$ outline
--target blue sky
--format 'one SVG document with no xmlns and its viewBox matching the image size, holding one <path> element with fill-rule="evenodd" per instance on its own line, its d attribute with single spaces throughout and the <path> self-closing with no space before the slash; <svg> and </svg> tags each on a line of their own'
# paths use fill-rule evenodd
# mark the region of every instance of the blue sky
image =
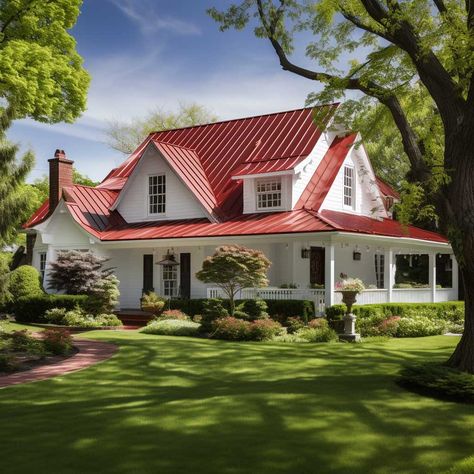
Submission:
<svg viewBox="0 0 474 474">
<path fill-rule="evenodd" d="M 223 8 L 232 2 L 225 0 L 85 0 L 80 17 L 72 33 L 77 41 L 77 47 L 92 77 L 87 110 L 76 123 L 49 125 L 26 120 L 15 123 L 9 134 L 10 139 L 32 149 L 36 156 L 36 165 L 29 180 L 47 173 L 47 161 L 57 148 L 64 148 L 78 170 L 99 181 L 126 157 L 108 147 L 103 131 L 109 120 L 122 120 L 143 115 L 153 108 L 175 109 L 180 102 L 195 102 L 205 105 L 221 119 L 225 119 L 302 107 L 308 93 L 316 89 L 317 85 L 281 70 L 276 57 L 268 42 L 254 37 L 252 30 L 220 32 L 217 25 L 205 12 L 211 6 Z"/>
</svg>

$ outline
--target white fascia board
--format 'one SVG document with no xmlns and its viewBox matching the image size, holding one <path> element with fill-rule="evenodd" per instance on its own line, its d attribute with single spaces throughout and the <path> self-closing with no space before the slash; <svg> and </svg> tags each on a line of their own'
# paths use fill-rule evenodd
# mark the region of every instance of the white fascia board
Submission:
<svg viewBox="0 0 474 474">
<path fill-rule="evenodd" d="M 256 241 L 272 239 L 273 242 L 285 242 L 291 239 L 299 241 L 311 241 L 309 240 L 337 243 L 343 242 L 346 238 L 350 239 L 351 243 L 359 243 L 364 241 L 373 246 L 377 241 L 381 245 L 385 245 L 393 248 L 414 246 L 418 248 L 424 248 L 429 247 L 452 252 L 450 244 L 419 239 L 394 237 L 357 233 L 334 231 L 322 231 L 320 232 L 307 232 L 276 234 L 242 235 L 175 238 L 161 239 L 100 241 L 103 246 L 119 248 L 124 247 L 130 248 L 179 246 L 196 245 L 214 245 L 217 243 L 235 243 L 236 240 L 241 240 Z"/>
<path fill-rule="evenodd" d="M 262 173 L 244 175 L 232 176 L 231 179 L 234 180 L 262 178 L 263 178 L 286 175 L 292 175 L 296 174 L 295 169 L 292 169 L 288 170 L 274 172 Z"/>
</svg>

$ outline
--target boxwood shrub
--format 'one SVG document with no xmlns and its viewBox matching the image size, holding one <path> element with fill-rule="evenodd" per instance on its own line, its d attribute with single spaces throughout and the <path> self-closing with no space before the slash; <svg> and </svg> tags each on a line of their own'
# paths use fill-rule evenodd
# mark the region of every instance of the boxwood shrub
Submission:
<svg viewBox="0 0 474 474">
<path fill-rule="evenodd" d="M 268 307 L 267 311 L 271 318 L 276 318 L 284 325 L 289 317 L 299 316 L 306 322 L 314 318 L 314 303 L 309 300 L 270 300 L 266 299 L 265 301 Z M 171 309 L 178 309 L 191 316 L 199 315 L 203 314 L 203 307 L 207 299 L 173 299 L 170 303 Z M 236 300 L 236 306 L 237 306 L 249 300 Z M 228 307 L 228 300 L 222 300 L 227 307 Z"/>
<path fill-rule="evenodd" d="M 67 295 L 43 294 L 35 296 L 19 298 L 15 304 L 14 310 L 15 318 L 18 322 L 29 322 L 42 323 L 47 322 L 44 317 L 47 310 L 55 308 L 64 308 L 67 310 L 72 310 L 77 306 L 83 308 L 87 305 L 88 297 L 85 295 Z"/>
</svg>

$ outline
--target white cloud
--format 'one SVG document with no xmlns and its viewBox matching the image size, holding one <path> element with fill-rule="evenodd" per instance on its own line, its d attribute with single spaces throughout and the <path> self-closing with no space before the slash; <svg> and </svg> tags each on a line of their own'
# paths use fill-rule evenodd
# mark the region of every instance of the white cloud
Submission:
<svg viewBox="0 0 474 474">
<path fill-rule="evenodd" d="M 143 34 L 148 35 L 153 34 L 159 31 L 167 31 L 175 34 L 184 35 L 197 35 L 201 34 L 200 28 L 193 23 L 177 18 L 170 16 L 162 16 L 150 0 L 108 0 L 112 3 L 119 9 L 132 21 L 137 24 Z"/>
</svg>

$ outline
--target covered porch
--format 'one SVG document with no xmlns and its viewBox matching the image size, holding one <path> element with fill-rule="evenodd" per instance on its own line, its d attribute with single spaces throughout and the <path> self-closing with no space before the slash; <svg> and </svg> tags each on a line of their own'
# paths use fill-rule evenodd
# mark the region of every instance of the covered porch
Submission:
<svg viewBox="0 0 474 474">
<path fill-rule="evenodd" d="M 448 243 L 341 232 L 322 233 L 190 239 L 157 240 L 145 242 L 112 242 L 101 246 L 101 252 L 109 257 L 120 281 L 121 308 L 138 308 L 143 291 L 154 291 L 162 296 L 174 298 L 203 298 L 224 296 L 220 290 L 213 285 L 206 285 L 195 278 L 195 274 L 201 267 L 203 260 L 214 253 L 216 246 L 235 243 L 263 251 L 272 263 L 268 274 L 269 286 L 265 288 L 251 288 L 242 290 L 239 298 L 288 299 L 308 299 L 314 301 L 318 313 L 323 313 L 325 307 L 341 302 L 341 296 L 335 289 L 336 282 L 344 275 L 361 279 L 367 288 L 358 298 L 358 304 L 368 304 L 398 302 L 438 302 L 458 299 L 458 275 L 457 264 Z M 173 268 L 157 265 L 167 253 L 171 253 L 178 264 Z"/>
</svg>

